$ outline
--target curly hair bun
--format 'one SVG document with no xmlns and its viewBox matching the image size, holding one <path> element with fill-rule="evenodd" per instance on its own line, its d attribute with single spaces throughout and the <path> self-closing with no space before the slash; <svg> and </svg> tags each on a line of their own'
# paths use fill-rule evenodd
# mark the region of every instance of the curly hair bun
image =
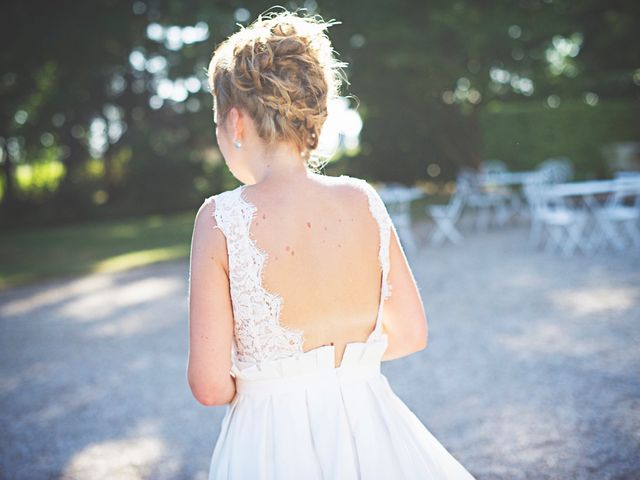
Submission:
<svg viewBox="0 0 640 480">
<path fill-rule="evenodd" d="M 279 12 L 262 13 L 253 23 L 230 36 L 216 48 L 208 68 L 209 87 L 214 97 L 214 106 L 222 123 L 232 107 L 241 108 L 250 114 L 256 124 L 259 136 L 269 144 L 278 140 L 293 141 L 310 164 L 312 160 L 312 155 L 318 146 L 320 133 L 328 112 L 328 102 L 338 96 L 343 80 L 348 83 L 342 70 L 347 64 L 336 59 L 331 43 L 325 32 L 329 26 L 341 23 L 332 20 L 326 23 L 320 16 L 302 16 L 286 10 Z"/>
</svg>

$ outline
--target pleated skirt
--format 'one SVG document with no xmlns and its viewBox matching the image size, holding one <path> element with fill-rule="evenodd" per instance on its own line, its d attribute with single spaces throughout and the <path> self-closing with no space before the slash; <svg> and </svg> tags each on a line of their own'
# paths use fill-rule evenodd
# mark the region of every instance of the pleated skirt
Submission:
<svg viewBox="0 0 640 480">
<path fill-rule="evenodd" d="M 387 345 L 384 341 L 348 343 L 341 366 L 334 368 L 334 347 L 330 345 L 316 348 L 297 357 L 284 359 L 262 368 L 250 367 L 236 370 L 236 395 L 226 410 L 210 462 L 209 480 L 286 480 L 291 479 L 320 480 L 413 480 L 440 479 L 473 480 L 473 476 L 453 457 L 399 397 L 394 392 L 380 369 L 382 355 Z"/>
</svg>

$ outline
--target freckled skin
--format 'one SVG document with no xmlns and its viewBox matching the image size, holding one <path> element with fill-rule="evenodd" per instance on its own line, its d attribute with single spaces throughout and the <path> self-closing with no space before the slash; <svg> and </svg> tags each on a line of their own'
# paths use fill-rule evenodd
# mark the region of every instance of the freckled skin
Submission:
<svg viewBox="0 0 640 480">
<path fill-rule="evenodd" d="M 290 250 L 290 246 L 286 245 L 288 246 L 285 246 L 285 250 L 288 251 Z"/>
<path fill-rule="evenodd" d="M 292 256 L 295 255 L 295 251 L 293 250 L 291 250 L 291 254 Z"/>
<path fill-rule="evenodd" d="M 266 219 L 266 214 L 263 213 L 262 218 L 263 220 Z"/>
<path fill-rule="evenodd" d="M 337 244 L 339 245 L 337 246 L 341 248 L 341 244 Z"/>
<path fill-rule="evenodd" d="M 311 228 L 311 222 L 307 222 L 306 224 L 308 228 Z"/>
</svg>

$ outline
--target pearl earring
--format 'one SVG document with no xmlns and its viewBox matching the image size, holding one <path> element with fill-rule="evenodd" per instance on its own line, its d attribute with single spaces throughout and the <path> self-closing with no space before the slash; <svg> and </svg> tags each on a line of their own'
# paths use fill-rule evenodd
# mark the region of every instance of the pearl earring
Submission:
<svg viewBox="0 0 640 480">
<path fill-rule="evenodd" d="M 235 140 L 234 143 L 235 147 L 239 149 L 242 145 L 240 141 L 239 140 Z"/>
</svg>

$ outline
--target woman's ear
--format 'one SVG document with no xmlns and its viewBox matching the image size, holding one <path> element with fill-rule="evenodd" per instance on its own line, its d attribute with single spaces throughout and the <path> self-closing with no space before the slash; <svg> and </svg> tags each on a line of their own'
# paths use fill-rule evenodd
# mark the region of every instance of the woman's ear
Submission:
<svg viewBox="0 0 640 480">
<path fill-rule="evenodd" d="M 231 128 L 231 132 L 233 135 L 233 140 L 237 140 L 242 141 L 244 137 L 245 122 L 245 118 L 244 114 L 241 109 L 234 107 L 233 106 L 229 112 L 229 124 Z"/>
</svg>

